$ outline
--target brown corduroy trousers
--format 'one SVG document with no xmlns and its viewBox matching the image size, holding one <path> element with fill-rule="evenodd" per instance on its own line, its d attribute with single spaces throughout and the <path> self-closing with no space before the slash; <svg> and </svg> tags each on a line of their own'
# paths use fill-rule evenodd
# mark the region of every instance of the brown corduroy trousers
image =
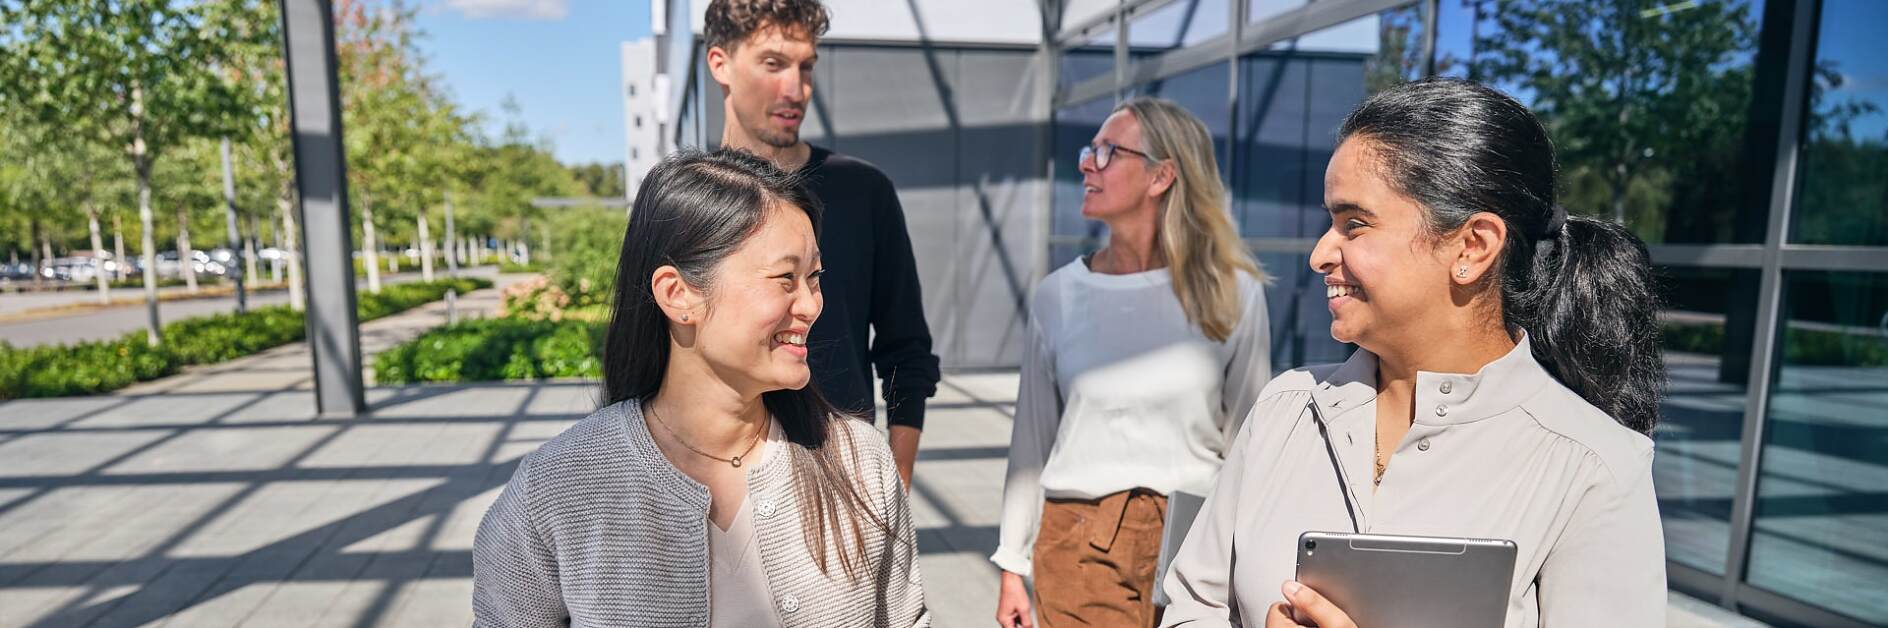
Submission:
<svg viewBox="0 0 1888 628">
<path fill-rule="evenodd" d="M 1158 620 L 1153 601 L 1154 579 L 1168 498 L 1143 488 L 1111 494 L 1097 500 L 1047 499 L 1044 505 L 1033 556 L 1033 577 L 1037 616 L 1043 628 L 1090 626 L 1153 628 Z"/>
</svg>

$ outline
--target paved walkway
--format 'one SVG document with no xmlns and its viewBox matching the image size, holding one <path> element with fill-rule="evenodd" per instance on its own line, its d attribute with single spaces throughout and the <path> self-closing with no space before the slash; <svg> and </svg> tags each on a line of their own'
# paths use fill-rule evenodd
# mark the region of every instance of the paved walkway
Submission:
<svg viewBox="0 0 1888 628">
<path fill-rule="evenodd" d="M 0 626 L 466 626 L 470 620 L 471 543 L 478 521 L 523 456 L 595 407 L 597 389 L 581 381 L 371 388 L 372 415 L 350 420 L 315 420 L 305 347 L 295 345 L 97 397 L 0 403 Z M 913 496 L 929 596 L 940 628 L 986 627 L 994 607 L 997 573 L 985 558 L 996 543 L 1000 490 L 1015 387 L 1014 373 L 952 375 L 933 399 Z M 363 342 L 369 352 L 410 337 L 444 318 L 442 303 L 363 325 Z M 1674 626 L 1721 626 L 1715 609 L 1676 597 L 1670 613 Z M 460 302 L 470 312 L 489 310 L 496 295 L 488 289 Z"/>
</svg>

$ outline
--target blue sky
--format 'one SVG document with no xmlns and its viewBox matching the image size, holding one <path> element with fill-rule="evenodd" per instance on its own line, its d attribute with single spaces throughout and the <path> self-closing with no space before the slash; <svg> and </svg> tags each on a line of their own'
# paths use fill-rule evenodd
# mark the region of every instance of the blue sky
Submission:
<svg viewBox="0 0 1888 628">
<path fill-rule="evenodd" d="M 623 101 L 618 94 L 620 82 L 620 44 L 650 34 L 648 0 L 425 0 L 417 20 L 425 35 L 418 43 L 432 73 L 440 76 L 454 98 L 464 109 L 484 113 L 490 133 L 496 134 L 505 124 L 500 106 L 507 94 L 514 95 L 521 107 L 523 120 L 535 135 L 549 135 L 558 158 L 567 163 L 624 161 Z"/>
</svg>

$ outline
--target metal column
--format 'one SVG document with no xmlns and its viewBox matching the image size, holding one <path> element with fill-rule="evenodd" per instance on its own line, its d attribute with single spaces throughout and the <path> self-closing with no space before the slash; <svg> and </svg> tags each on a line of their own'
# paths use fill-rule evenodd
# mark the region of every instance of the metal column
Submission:
<svg viewBox="0 0 1888 628">
<path fill-rule="evenodd" d="M 315 373 L 317 412 L 321 417 L 351 417 L 366 412 L 352 260 L 351 221 L 347 201 L 346 173 L 334 42 L 331 0 L 280 0 L 286 53 L 296 177 L 302 221 L 303 249 L 306 261 L 307 333 Z"/>
</svg>

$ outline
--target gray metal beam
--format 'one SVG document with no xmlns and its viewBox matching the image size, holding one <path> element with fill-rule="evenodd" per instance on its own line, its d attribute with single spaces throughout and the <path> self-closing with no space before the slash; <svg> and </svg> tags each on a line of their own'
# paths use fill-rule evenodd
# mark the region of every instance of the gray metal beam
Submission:
<svg viewBox="0 0 1888 628">
<path fill-rule="evenodd" d="M 1300 8 L 1269 17 L 1243 32 L 1237 53 L 1242 55 L 1263 50 L 1276 43 L 1340 25 L 1353 20 L 1397 8 L 1413 4 L 1416 0 L 1350 0 L 1312 2 Z"/>
<path fill-rule="evenodd" d="M 1780 263 L 1783 268 L 1797 270 L 1818 270 L 1864 272 L 1880 272 L 1888 269 L 1888 248 L 1849 246 L 1785 245 L 1781 251 Z"/>
<path fill-rule="evenodd" d="M 1690 245 L 1654 244 L 1647 247 L 1653 264 L 1659 266 L 1709 267 L 1724 268 L 1761 268 L 1764 250 L 1763 245 Z"/>
<path fill-rule="evenodd" d="M 1064 0 L 1038 0 L 1042 37 L 1036 62 L 1036 82 L 1031 105 L 1032 119 L 1040 121 L 1035 140 L 1044 159 L 1041 184 L 1037 193 L 1038 211 L 1031 221 L 1034 247 L 1030 260 L 1029 288 L 1032 293 L 1042 278 L 1050 272 L 1049 240 L 1052 230 L 1055 179 L 1057 167 L 1069 167 L 1055 151 L 1054 132 L 1057 114 L 1054 105 L 1060 67 L 1060 48 L 1054 35 L 1060 30 L 1060 19 L 1064 11 Z"/>
<path fill-rule="evenodd" d="M 1059 47 L 1078 47 L 1081 41 L 1094 34 L 1094 30 L 1115 20 L 1121 7 L 1117 2 L 1115 7 L 1105 12 L 1100 12 L 1081 22 L 1064 26 L 1055 39 Z M 1066 12 L 1067 5 L 1065 1 L 1059 10 Z"/>
<path fill-rule="evenodd" d="M 286 55 L 294 156 L 306 264 L 307 338 L 313 357 L 318 415 L 324 417 L 352 417 L 366 412 L 352 260 L 351 223 L 348 201 L 331 0 L 280 0 Z"/>
<path fill-rule="evenodd" d="M 1226 45 L 1219 37 L 1142 61 L 1130 77 L 1128 66 L 1128 26 L 1124 18 L 1116 34 L 1117 51 L 1115 72 L 1107 76 L 1095 77 L 1070 86 L 1058 99 L 1056 106 L 1079 103 L 1144 82 L 1168 77 L 1225 59 L 1261 51 L 1274 44 L 1388 10 L 1410 5 L 1417 0 L 1327 0 L 1310 4 L 1268 18 L 1257 24 L 1241 24 L 1234 30 L 1236 42 L 1232 47 L 1234 54 L 1225 56 Z"/>
<path fill-rule="evenodd" d="M 1784 286 L 1782 254 L 1795 198 L 1800 142 L 1807 101 L 1819 0 L 1797 0 L 1791 13 L 1789 54 L 1782 93 L 1782 113 L 1777 138 L 1777 154 L 1772 178 L 1771 197 L 1760 275 L 1755 335 L 1747 387 L 1738 466 L 1730 520 L 1730 540 L 1724 572 L 1725 582 L 1719 602 L 1727 608 L 1737 608 L 1740 589 L 1747 569 L 1766 423 L 1764 417 L 1771 391 L 1771 376 L 1778 358 Z"/>
</svg>

